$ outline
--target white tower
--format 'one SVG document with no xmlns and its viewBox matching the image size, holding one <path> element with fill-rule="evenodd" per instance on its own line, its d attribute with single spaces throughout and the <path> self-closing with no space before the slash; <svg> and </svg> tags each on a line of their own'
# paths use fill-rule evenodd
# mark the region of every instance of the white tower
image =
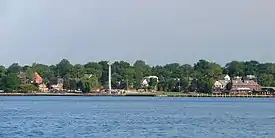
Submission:
<svg viewBox="0 0 275 138">
<path fill-rule="evenodd" d="M 112 91 L 111 84 L 111 67 L 112 63 L 110 62 L 108 62 L 109 70 L 109 92 L 111 95 L 111 89 Z"/>
</svg>

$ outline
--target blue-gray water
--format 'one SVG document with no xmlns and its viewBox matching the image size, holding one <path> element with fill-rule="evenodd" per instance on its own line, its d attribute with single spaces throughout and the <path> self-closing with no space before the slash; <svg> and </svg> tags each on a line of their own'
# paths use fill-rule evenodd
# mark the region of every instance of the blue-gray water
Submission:
<svg viewBox="0 0 275 138">
<path fill-rule="evenodd" d="M 63 137 L 71 137 L 80 138 L 84 137 L 91 138 L 116 138 L 122 138 L 126 137 L 133 138 L 143 137 L 154 138 L 158 137 L 169 138 L 175 138 L 179 137 L 186 138 L 253 138 L 274 138 L 275 134 L 275 99 L 250 99 L 194 98 L 162 98 L 140 97 L 0 97 L 0 138 L 17 137 L 35 137 L 39 138 L 48 137 L 56 138 Z"/>
</svg>

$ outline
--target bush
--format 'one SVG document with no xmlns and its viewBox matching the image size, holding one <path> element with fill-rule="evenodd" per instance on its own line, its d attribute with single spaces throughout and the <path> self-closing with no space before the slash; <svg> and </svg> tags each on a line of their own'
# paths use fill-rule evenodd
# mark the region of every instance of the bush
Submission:
<svg viewBox="0 0 275 138">
<path fill-rule="evenodd" d="M 29 92 L 38 91 L 39 90 L 35 85 L 31 84 L 23 84 L 25 85 L 20 85 L 20 90 L 24 92 Z"/>
</svg>

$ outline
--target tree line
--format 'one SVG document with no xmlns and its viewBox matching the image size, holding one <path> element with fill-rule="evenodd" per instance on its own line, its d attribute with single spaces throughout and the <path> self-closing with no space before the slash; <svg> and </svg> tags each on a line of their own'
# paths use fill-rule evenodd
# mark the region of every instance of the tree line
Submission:
<svg viewBox="0 0 275 138">
<path fill-rule="evenodd" d="M 275 86 L 275 63 L 261 63 L 257 61 L 232 61 L 223 66 L 216 63 L 204 60 L 200 60 L 192 65 L 188 64 L 171 63 L 164 65 L 149 66 L 144 60 L 138 60 L 133 64 L 123 61 L 117 61 L 112 64 L 112 88 L 117 89 L 142 89 L 141 83 L 144 77 L 149 76 L 156 76 L 159 78 L 157 83 L 151 80 L 150 85 L 155 85 L 148 88 L 150 89 L 154 88 L 160 91 L 188 91 L 211 92 L 213 85 L 216 80 L 222 79 L 223 75 L 227 74 L 232 77 L 237 76 L 255 75 L 257 77 L 256 81 L 263 86 Z M 108 88 L 108 61 L 90 62 L 83 65 L 79 64 L 72 65 L 69 60 L 64 59 L 55 65 L 47 65 L 36 63 L 30 65 L 22 66 L 17 63 L 15 63 L 8 67 L 0 66 L 0 89 L 7 91 L 27 89 L 38 90 L 30 84 L 21 84 L 18 75 L 23 72 L 26 76 L 26 80 L 32 80 L 34 72 L 38 72 L 43 79 L 45 84 L 49 84 L 52 79 L 57 78 L 64 78 L 64 89 L 80 89 L 84 92 L 88 92 L 94 88 Z"/>
</svg>

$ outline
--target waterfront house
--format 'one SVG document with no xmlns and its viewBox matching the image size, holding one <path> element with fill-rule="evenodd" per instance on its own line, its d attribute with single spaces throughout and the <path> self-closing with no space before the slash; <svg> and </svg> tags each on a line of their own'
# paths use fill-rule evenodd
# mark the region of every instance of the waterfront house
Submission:
<svg viewBox="0 0 275 138">
<path fill-rule="evenodd" d="M 43 83 L 43 79 L 36 71 L 34 74 L 33 83 L 37 84 L 38 85 Z"/>
<path fill-rule="evenodd" d="M 100 93 L 101 91 L 101 89 L 97 88 L 93 88 L 91 91 L 91 92 L 96 93 Z"/>
<path fill-rule="evenodd" d="M 145 88 L 149 87 L 152 80 L 153 79 L 157 80 L 156 81 L 157 84 L 159 82 L 159 78 L 156 76 L 147 76 L 146 78 L 145 76 L 141 84 L 143 88 Z M 156 86 L 150 86 L 154 88 L 151 89 L 157 89 Z"/>
<path fill-rule="evenodd" d="M 227 75 L 222 79 L 224 80 L 217 80 L 214 84 L 213 91 L 216 92 L 221 92 L 226 90 L 227 83 L 228 84 L 231 80 L 231 79 L 229 75 Z"/>
<path fill-rule="evenodd" d="M 49 89 L 48 88 L 43 82 L 43 78 L 40 76 L 38 72 L 35 72 L 34 75 L 33 80 L 33 84 L 34 84 L 38 87 L 39 91 L 44 92 L 48 92 Z"/>
<path fill-rule="evenodd" d="M 148 79 L 145 79 L 143 80 L 141 85 L 143 86 L 141 87 L 148 87 L 149 85 L 148 81 L 146 80 Z"/>
<path fill-rule="evenodd" d="M 143 78 L 147 80 L 154 79 L 156 79 L 158 83 L 159 79 L 157 76 L 148 76 Z"/>
<path fill-rule="evenodd" d="M 266 95 L 270 95 L 270 94 L 274 95 L 275 93 L 275 87 L 261 87 L 261 91 L 256 91 L 255 93 Z"/>
<path fill-rule="evenodd" d="M 214 89 L 213 87 L 214 91 L 222 91 L 226 90 L 226 88 L 227 84 L 231 81 L 225 80 L 219 80 L 215 82 L 214 85 Z"/>
<path fill-rule="evenodd" d="M 48 87 L 44 84 L 39 84 L 41 85 L 38 85 L 39 90 L 42 92 L 48 92 L 49 91 Z"/>
<path fill-rule="evenodd" d="M 261 90 L 261 86 L 256 82 L 253 80 L 245 80 L 239 79 L 235 79 L 233 80 L 232 81 L 232 86 L 231 93 L 245 93 L 254 91 L 258 91 Z"/>
<path fill-rule="evenodd" d="M 50 88 L 54 91 L 62 91 L 63 89 L 63 87 L 64 79 L 60 78 L 54 78 L 56 79 L 52 79 L 50 83 Z"/>
</svg>

